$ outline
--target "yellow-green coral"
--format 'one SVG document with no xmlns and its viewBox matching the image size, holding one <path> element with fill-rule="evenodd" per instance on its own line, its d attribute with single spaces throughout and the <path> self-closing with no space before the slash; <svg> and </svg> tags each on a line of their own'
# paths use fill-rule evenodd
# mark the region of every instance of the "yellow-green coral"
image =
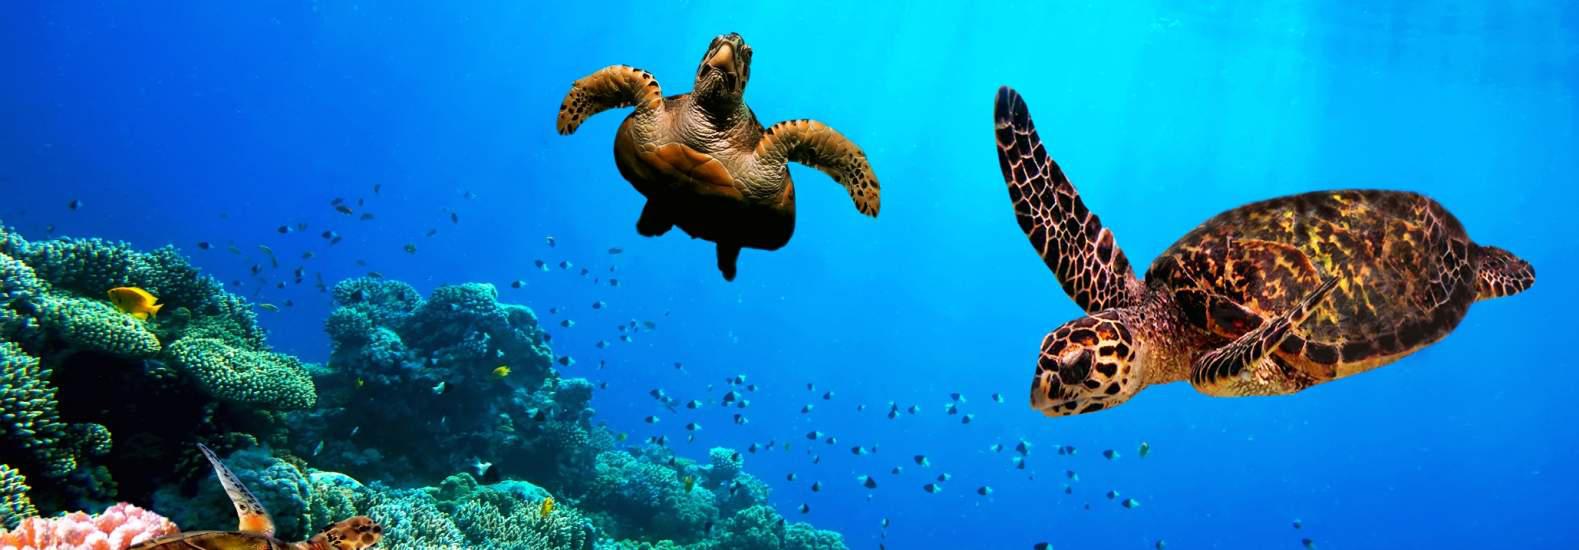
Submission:
<svg viewBox="0 0 1579 550">
<path fill-rule="evenodd" d="M 51 477 L 63 477 L 77 466 L 75 459 L 64 447 L 62 440 L 66 434 L 66 425 L 59 417 L 55 387 L 50 384 L 51 371 L 13 342 L 0 342 L 0 442 L 4 442 L 5 456 L 11 456 L 13 449 L 28 456 L 44 475 Z"/>
<path fill-rule="evenodd" d="M 32 503 L 27 494 L 30 489 L 23 475 L 9 465 L 0 464 L 0 525 L 7 529 L 15 528 L 22 519 L 40 515 Z"/>
<path fill-rule="evenodd" d="M 151 357 L 159 352 L 161 347 L 158 339 L 147 327 L 145 323 L 117 310 L 107 302 L 70 296 L 52 296 L 41 301 L 40 316 L 44 326 L 59 335 L 61 339 L 74 349 L 96 351 L 129 358 L 142 358 Z"/>
<path fill-rule="evenodd" d="M 488 548 L 534 550 L 582 550 L 591 546 L 592 537 L 587 524 L 580 514 L 571 508 L 559 506 L 546 516 L 540 512 L 540 504 L 517 506 L 507 514 L 491 502 L 473 500 L 462 503 L 453 514 L 454 522 L 466 536 L 469 542 Z"/>
<path fill-rule="evenodd" d="M 236 348 L 219 339 L 209 338 L 184 338 L 168 346 L 166 355 L 173 363 L 194 377 L 200 386 L 218 399 L 255 405 L 281 410 L 289 410 L 311 408 L 316 402 L 316 391 L 306 368 L 294 357 L 277 353 Z"/>
</svg>

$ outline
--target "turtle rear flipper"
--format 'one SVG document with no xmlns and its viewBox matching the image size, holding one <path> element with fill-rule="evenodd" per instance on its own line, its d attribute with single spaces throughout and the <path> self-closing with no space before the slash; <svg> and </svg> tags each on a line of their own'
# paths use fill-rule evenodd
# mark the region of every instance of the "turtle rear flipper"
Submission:
<svg viewBox="0 0 1579 550">
<path fill-rule="evenodd" d="M 877 217 L 880 207 L 880 190 L 879 183 L 863 151 L 843 135 L 822 123 L 810 120 L 794 120 L 777 123 L 766 129 L 755 150 L 759 177 L 767 178 L 771 173 L 776 181 L 785 181 L 776 177 L 787 162 L 795 162 L 815 168 L 823 172 L 845 187 L 858 211 L 869 216 Z"/>
<path fill-rule="evenodd" d="M 717 264 L 720 271 L 726 281 L 733 281 L 736 275 L 736 266 L 741 249 L 741 245 L 726 243 L 717 243 Z"/>
<path fill-rule="evenodd" d="M 635 105 L 638 111 L 661 109 L 663 104 L 661 88 L 654 77 L 647 71 L 624 65 L 614 65 L 597 71 L 574 82 L 562 103 L 557 120 L 557 130 L 562 135 L 570 135 L 589 117 L 606 110 Z"/>
<path fill-rule="evenodd" d="M 1053 271 L 1066 293 L 1087 313 L 1136 304 L 1144 293 L 1144 287 L 1135 276 L 1127 258 L 1115 243 L 1112 233 L 1102 225 L 1098 217 L 1087 209 L 1072 184 L 1044 149 L 1021 95 L 1004 86 L 997 94 L 995 109 L 996 141 L 1002 170 L 1019 224 L 1047 266 Z"/>
<path fill-rule="evenodd" d="M 216 454 L 206 446 L 199 442 L 198 447 L 213 466 L 223 487 L 235 506 L 239 520 L 238 530 L 245 533 L 253 533 L 271 537 L 275 534 L 275 527 L 268 513 L 258 500 L 232 471 L 222 463 Z"/>
<path fill-rule="evenodd" d="M 1296 306 L 1269 320 L 1225 346 L 1207 353 L 1195 361 L 1191 378 L 1192 386 L 1202 393 L 1219 397 L 1286 394 L 1296 392 L 1324 380 L 1316 380 L 1311 374 L 1291 366 L 1275 356 L 1274 352 L 1291 333 L 1291 329 L 1308 318 L 1336 287 L 1339 278 L 1330 277 L 1303 298 Z"/>
<path fill-rule="evenodd" d="M 645 205 L 637 221 L 636 228 L 639 235 L 647 237 L 653 237 L 660 236 L 666 233 L 673 227 L 673 223 L 660 207 L 656 206 L 653 200 L 649 199 Z"/>
<path fill-rule="evenodd" d="M 1483 300 L 1513 295 L 1530 288 L 1535 280 L 1534 269 L 1529 263 L 1507 251 L 1496 247 L 1484 246 L 1476 246 L 1475 252 L 1477 272 L 1476 282 L 1477 299 Z"/>
</svg>

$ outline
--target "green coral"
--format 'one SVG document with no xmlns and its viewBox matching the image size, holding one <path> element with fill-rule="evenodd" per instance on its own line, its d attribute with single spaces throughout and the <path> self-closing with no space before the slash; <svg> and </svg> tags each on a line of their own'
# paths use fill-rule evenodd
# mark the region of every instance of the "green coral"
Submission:
<svg viewBox="0 0 1579 550">
<path fill-rule="evenodd" d="M 38 465 L 40 472 L 49 477 L 63 477 L 76 467 L 76 459 L 64 443 L 68 427 L 59 417 L 56 388 L 50 384 L 51 371 L 13 342 L 0 342 L 0 442 L 1 456 L 8 464 L 19 460 Z"/>
<path fill-rule="evenodd" d="M 358 515 L 357 503 L 367 497 L 367 489 L 358 481 L 343 474 L 332 472 L 311 471 L 307 476 L 312 489 L 308 506 L 308 522 L 303 527 L 319 527 Z"/>
<path fill-rule="evenodd" d="M 219 339 L 207 338 L 184 338 L 169 346 L 167 354 L 175 365 L 194 377 L 200 386 L 220 400 L 281 410 L 310 409 L 316 402 L 316 391 L 310 375 L 300 361 L 291 356 L 277 353 L 236 348 Z"/>
<path fill-rule="evenodd" d="M 846 550 L 842 535 L 833 531 L 817 529 L 806 523 L 798 522 L 787 525 L 784 540 L 783 550 Z"/>
<path fill-rule="evenodd" d="M 366 514 L 382 526 L 385 538 L 379 547 L 389 550 L 423 550 L 435 548 L 459 548 L 464 546 L 465 536 L 444 512 L 439 509 L 436 499 L 430 494 L 419 489 L 381 490 L 375 489 L 368 503 Z"/>
<path fill-rule="evenodd" d="M 469 500 L 458 506 L 453 514 L 454 522 L 470 542 L 477 547 L 530 550 L 581 550 L 590 548 L 593 538 L 585 520 L 576 510 L 557 505 L 548 515 L 542 514 L 538 503 L 523 503 L 506 512 L 493 503 L 479 500 Z"/>
<path fill-rule="evenodd" d="M 44 299 L 39 311 L 42 324 L 48 329 L 58 334 L 65 343 L 75 349 L 100 352 L 122 357 L 135 358 L 145 358 L 155 356 L 161 349 L 160 341 L 144 322 L 122 312 L 105 302 L 70 296 L 57 296 Z"/>
<path fill-rule="evenodd" d="M 622 450 L 601 452 L 597 457 L 595 476 L 582 503 L 590 510 L 595 510 L 603 515 L 603 527 L 618 537 L 648 540 L 668 539 L 680 542 L 691 542 L 704 535 L 706 523 L 719 516 L 712 491 L 695 485 L 688 492 L 677 471 L 662 464 L 648 461 Z"/>
<path fill-rule="evenodd" d="M 39 512 L 34 506 L 28 496 L 29 487 L 24 476 L 17 470 L 6 464 L 0 464 L 0 524 L 6 529 L 14 529 L 24 518 L 38 516 Z"/>
</svg>

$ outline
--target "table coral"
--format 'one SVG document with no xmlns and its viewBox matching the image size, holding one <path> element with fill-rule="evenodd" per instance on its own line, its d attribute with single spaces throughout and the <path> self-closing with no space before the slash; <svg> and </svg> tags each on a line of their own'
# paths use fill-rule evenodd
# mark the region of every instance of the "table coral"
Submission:
<svg viewBox="0 0 1579 550">
<path fill-rule="evenodd" d="M 187 337 L 171 345 L 167 354 L 174 364 L 188 372 L 209 393 L 222 400 L 281 410 L 289 410 L 311 408 L 317 399 L 313 381 L 299 360 L 291 356 L 265 351 L 234 348 L 220 339 Z"/>
</svg>

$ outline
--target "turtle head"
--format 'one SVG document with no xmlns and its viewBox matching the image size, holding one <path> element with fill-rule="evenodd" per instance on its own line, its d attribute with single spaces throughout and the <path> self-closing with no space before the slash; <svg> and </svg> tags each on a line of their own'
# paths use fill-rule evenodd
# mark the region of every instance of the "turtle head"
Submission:
<svg viewBox="0 0 1579 550">
<path fill-rule="evenodd" d="M 307 541 L 307 547 L 313 550 L 361 550 L 372 546 L 382 539 L 382 527 L 367 516 L 355 516 L 328 526 Z"/>
<path fill-rule="evenodd" d="M 1043 340 L 1035 373 L 1031 386 L 1031 406 L 1049 416 L 1067 416 L 1098 411 L 1123 403 L 1143 387 L 1142 362 L 1137 359 L 1138 346 L 1132 331 L 1115 311 L 1110 310 L 1074 320 L 1048 333 Z"/>
<path fill-rule="evenodd" d="M 713 102 L 740 102 L 750 74 L 750 66 L 752 51 L 739 34 L 732 33 L 714 37 L 699 65 L 693 92 L 704 101 Z"/>
</svg>

